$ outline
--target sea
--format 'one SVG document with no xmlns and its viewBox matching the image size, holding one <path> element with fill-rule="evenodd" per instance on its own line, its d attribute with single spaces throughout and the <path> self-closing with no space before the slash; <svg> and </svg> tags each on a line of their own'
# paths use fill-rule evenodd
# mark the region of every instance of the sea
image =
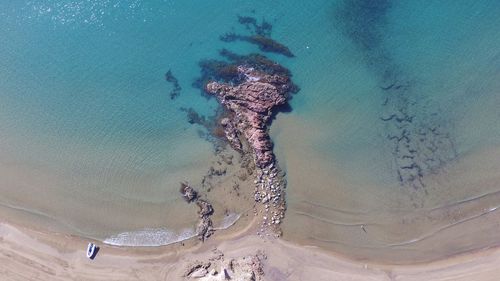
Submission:
<svg viewBox="0 0 500 281">
<path fill-rule="evenodd" d="M 276 114 L 269 130 L 280 167 L 287 173 L 287 207 L 283 238 L 300 244 L 316 246 L 355 259 L 395 263 L 424 262 L 499 244 L 500 170 L 500 16 L 500 2 L 491 0 L 466 1 L 316 0 L 312 1 L 172 0 L 34 0 L 30 1 L 0 1 L 0 217 L 18 216 L 54 230 L 125 246 L 161 246 L 192 237 L 197 219 L 196 207 L 185 203 L 179 195 L 179 182 L 186 181 L 198 186 L 217 155 L 204 127 L 188 122 L 185 108 L 192 108 L 201 115 L 212 116 L 218 108 L 216 100 L 205 97 L 193 84 L 200 75 L 200 59 L 221 59 L 219 51 L 224 48 L 239 54 L 261 53 L 290 69 L 300 91 L 290 99 L 290 110 Z M 219 37 L 228 33 L 249 34 L 248 26 L 240 24 L 237 17 L 251 17 L 272 24 L 271 38 L 289 47 L 295 57 L 264 52 L 248 42 L 223 42 Z M 244 210 L 236 207 L 229 210 L 221 228 L 229 228 Z M 172 85 L 164 77 L 169 69 L 181 86 L 179 97 L 171 98 Z"/>
</svg>

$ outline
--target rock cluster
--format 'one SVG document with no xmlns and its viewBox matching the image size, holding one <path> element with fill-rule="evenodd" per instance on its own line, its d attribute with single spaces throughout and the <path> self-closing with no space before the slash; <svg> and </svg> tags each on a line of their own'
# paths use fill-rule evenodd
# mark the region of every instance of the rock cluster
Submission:
<svg viewBox="0 0 500 281">
<path fill-rule="evenodd" d="M 242 134 L 252 149 L 257 167 L 262 168 L 274 162 L 274 155 L 272 151 L 272 144 L 269 138 L 267 124 L 271 115 L 273 108 L 286 103 L 290 84 L 288 76 L 270 75 L 256 70 L 250 67 L 242 66 L 238 66 L 238 73 L 244 77 L 244 82 L 237 85 L 233 85 L 226 83 L 212 82 L 207 84 L 205 88 L 208 93 L 215 95 L 221 104 L 235 115 L 231 120 L 227 118 L 223 120 L 226 136 L 232 145 L 237 149 L 241 149 L 238 134 Z"/>
<path fill-rule="evenodd" d="M 263 280 L 264 273 L 263 266 L 263 261 L 267 258 L 265 254 L 259 251 L 254 255 L 245 256 L 237 258 L 225 259 L 224 254 L 217 255 L 204 262 L 200 261 L 191 262 L 185 270 L 182 276 L 187 279 L 196 279 L 204 281 L 229 280 L 252 281 L 258 281 Z"/>
<path fill-rule="evenodd" d="M 184 199 L 189 203 L 196 199 L 197 199 L 198 195 L 194 188 L 190 187 L 188 184 L 183 182 L 181 185 L 180 191 Z"/>
<path fill-rule="evenodd" d="M 199 198 L 195 189 L 191 187 L 186 183 L 181 183 L 181 187 L 180 191 L 182 195 L 186 200 L 189 203 L 193 201 L 198 205 L 199 209 L 198 213 L 200 218 L 200 220 L 196 228 L 196 232 L 200 240 L 204 241 L 206 239 L 213 234 L 213 229 L 212 222 L 211 218 L 210 218 L 214 211 L 212 205 L 208 202 L 204 200 Z"/>
</svg>

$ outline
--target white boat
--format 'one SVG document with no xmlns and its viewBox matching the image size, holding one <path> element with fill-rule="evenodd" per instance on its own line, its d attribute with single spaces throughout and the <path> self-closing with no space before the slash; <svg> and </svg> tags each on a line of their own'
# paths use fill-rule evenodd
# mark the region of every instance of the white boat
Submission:
<svg viewBox="0 0 500 281">
<path fill-rule="evenodd" d="M 95 253 L 96 253 L 96 248 L 95 244 L 91 243 L 89 243 L 87 249 L 87 254 L 86 252 L 87 258 L 91 259 L 93 258 Z"/>
</svg>

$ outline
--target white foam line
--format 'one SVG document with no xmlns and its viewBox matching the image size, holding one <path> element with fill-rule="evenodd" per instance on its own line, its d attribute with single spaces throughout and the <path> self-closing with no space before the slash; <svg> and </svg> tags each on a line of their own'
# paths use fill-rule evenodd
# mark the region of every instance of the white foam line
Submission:
<svg viewBox="0 0 500 281">
<path fill-rule="evenodd" d="M 118 246 L 137 247 L 152 247 L 168 245 L 186 240 L 196 236 L 195 230 L 190 228 L 184 229 L 180 232 L 176 232 L 165 228 L 149 228 L 145 229 L 136 231 L 124 232 L 110 237 L 105 239 L 103 243 L 110 245 Z"/>
<path fill-rule="evenodd" d="M 187 240 L 196 236 L 196 232 L 194 228 L 187 228 L 178 232 L 164 228 L 147 228 L 141 230 L 125 232 L 106 238 L 103 243 L 114 246 L 135 247 L 152 247 L 163 246 Z M 221 230 L 229 228 L 237 222 L 241 216 L 241 214 L 234 213 L 230 213 L 223 218 L 220 226 L 213 228 L 216 230 Z"/>
</svg>

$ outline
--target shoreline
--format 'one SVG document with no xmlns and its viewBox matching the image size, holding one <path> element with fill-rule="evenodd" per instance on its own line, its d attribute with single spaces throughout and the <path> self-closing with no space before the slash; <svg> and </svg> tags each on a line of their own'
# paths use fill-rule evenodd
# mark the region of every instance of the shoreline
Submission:
<svg viewBox="0 0 500 281">
<path fill-rule="evenodd" d="M 472 251 L 428 263 L 405 265 L 378 264 L 352 260 L 329 251 L 312 246 L 299 245 L 279 238 L 261 238 L 254 233 L 258 226 L 258 219 L 256 215 L 247 226 L 237 231 L 219 231 L 212 238 L 203 243 L 193 239 L 187 240 L 184 247 L 181 243 L 156 247 L 120 247 L 98 243 L 100 250 L 94 261 L 88 260 L 85 256 L 85 247 L 88 240 L 77 236 L 60 233 L 52 233 L 39 228 L 32 228 L 5 221 L 0 222 L 0 245 L 1 261 L 0 270 L 5 276 L 14 280 L 71 280 L 77 278 L 87 278 L 93 280 L 187 280 L 181 276 L 186 267 L 194 261 L 213 258 L 215 248 L 229 258 L 241 257 L 254 254 L 258 251 L 262 251 L 268 256 L 264 263 L 264 273 L 263 280 L 307 280 L 308 276 L 313 276 L 318 280 L 330 280 L 334 277 L 338 280 L 450 280 L 470 280 L 471 276 L 476 280 L 493 280 L 496 275 L 500 274 L 500 268 L 496 267 L 500 259 L 500 246 Z"/>
</svg>

